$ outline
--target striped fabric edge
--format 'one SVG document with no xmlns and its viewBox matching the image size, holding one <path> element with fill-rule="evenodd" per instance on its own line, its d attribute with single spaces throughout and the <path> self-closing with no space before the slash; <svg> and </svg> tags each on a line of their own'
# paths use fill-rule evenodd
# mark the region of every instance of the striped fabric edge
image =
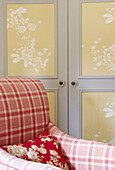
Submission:
<svg viewBox="0 0 115 170">
<path fill-rule="evenodd" d="M 89 141 L 85 140 L 76 138 L 66 134 L 59 129 L 50 121 L 49 126 L 48 128 L 50 133 L 55 137 L 56 137 L 60 144 L 63 149 L 63 153 L 68 164 L 71 170 L 115 170 L 115 147 L 109 144 L 104 144 L 104 143 Z"/>
<path fill-rule="evenodd" d="M 2 149 L 0 147 L 0 170 L 33 170 L 31 169 L 35 170 L 39 170 L 37 169 L 44 170 L 61 170 L 63 169 L 47 164 L 38 163 L 30 161 L 29 161 L 22 159 L 16 157 L 8 153 Z"/>
<path fill-rule="evenodd" d="M 0 170 L 19 170 L 19 169 L 12 167 L 6 164 L 4 164 L 0 162 Z"/>
</svg>

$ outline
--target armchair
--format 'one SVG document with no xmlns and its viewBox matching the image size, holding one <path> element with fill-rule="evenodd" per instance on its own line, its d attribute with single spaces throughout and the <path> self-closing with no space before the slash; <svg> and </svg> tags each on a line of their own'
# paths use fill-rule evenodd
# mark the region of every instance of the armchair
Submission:
<svg viewBox="0 0 115 170">
<path fill-rule="evenodd" d="M 52 135 L 58 140 L 61 146 L 62 151 L 70 169 L 73 170 L 115 170 L 115 147 L 111 145 L 90 141 L 75 138 L 68 135 L 63 132 L 59 129 L 50 121 L 49 112 L 49 107 L 47 95 L 44 87 L 42 83 L 38 79 L 30 78 L 2 77 L 4 78 L 0 78 L 0 146 L 14 144 L 18 143 L 22 143 L 30 139 L 35 138 L 43 132 L 47 128 Z M 1 148 L 0 149 L 0 170 L 32 170 L 30 169 L 36 170 L 40 169 L 47 170 L 62 169 L 57 167 L 47 164 L 38 163 L 18 158 L 8 153 Z"/>
</svg>

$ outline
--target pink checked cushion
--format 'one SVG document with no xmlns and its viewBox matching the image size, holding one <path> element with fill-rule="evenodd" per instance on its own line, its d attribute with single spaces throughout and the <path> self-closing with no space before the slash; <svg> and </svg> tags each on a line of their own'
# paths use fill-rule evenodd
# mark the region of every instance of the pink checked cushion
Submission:
<svg viewBox="0 0 115 170">
<path fill-rule="evenodd" d="M 48 128 L 49 132 L 58 140 L 60 144 L 63 149 L 65 155 L 64 156 L 71 170 L 115 170 L 115 146 L 113 146 L 109 144 L 102 143 L 90 141 L 85 140 L 72 137 L 72 136 L 66 134 L 59 129 L 51 122 L 50 121 Z"/>
<path fill-rule="evenodd" d="M 17 143 L 21 143 L 33 138 L 34 138 L 41 134 L 45 130 L 48 125 L 49 121 L 49 109 L 48 98 L 45 89 L 43 85 L 38 79 L 30 78 L 26 78 L 6 77 L 1 77 L 0 80 L 0 146 L 4 145 L 8 145 Z"/>
<path fill-rule="evenodd" d="M 38 137 L 32 140 L 30 140 L 22 144 L 11 145 L 5 146 L 0 147 L 5 150 L 11 154 L 12 154 L 20 158 L 25 159 L 30 161 L 39 162 L 46 164 L 48 164 L 56 166 L 67 170 L 68 168 L 68 167 L 62 154 L 60 149 L 58 145 L 58 142 L 54 139 L 52 135 L 50 135 L 48 130 L 45 130 L 43 134 L 42 134 Z"/>
</svg>

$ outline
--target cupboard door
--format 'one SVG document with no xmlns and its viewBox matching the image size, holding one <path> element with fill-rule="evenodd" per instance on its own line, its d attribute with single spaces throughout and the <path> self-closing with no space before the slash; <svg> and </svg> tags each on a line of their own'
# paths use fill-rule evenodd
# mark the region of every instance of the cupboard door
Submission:
<svg viewBox="0 0 115 170">
<path fill-rule="evenodd" d="M 14 76 L 35 77 L 41 80 L 46 88 L 49 100 L 50 108 L 50 116 L 52 121 L 62 130 L 68 134 L 68 105 L 67 82 L 67 0 L 22 0 L 24 1 L 16 0 L 0 0 L 0 11 L 2 15 L 0 15 L 0 26 L 2 35 L 0 41 L 0 45 L 1 53 L 0 57 L 1 61 L 0 74 L 2 76 Z M 63 87 L 59 87 L 59 81 L 64 81 L 65 83 Z"/>
<path fill-rule="evenodd" d="M 85 0 L 79 1 L 71 0 L 69 3 L 69 9 L 70 13 L 69 22 L 69 38 L 70 50 L 69 48 L 70 60 L 69 65 L 70 71 L 69 75 L 70 79 L 69 91 L 70 97 L 70 107 L 69 111 L 70 115 L 69 122 L 69 130 L 70 134 L 87 140 L 91 140 L 108 143 L 115 144 L 115 128 L 114 124 L 115 118 L 114 110 L 115 90 L 115 68 L 114 70 L 115 62 L 115 38 L 114 34 L 115 22 L 114 18 L 115 8 L 115 2 L 109 1 L 110 2 L 96 1 L 90 1 Z M 72 86 L 71 83 L 73 81 L 77 82 L 77 86 Z"/>
</svg>

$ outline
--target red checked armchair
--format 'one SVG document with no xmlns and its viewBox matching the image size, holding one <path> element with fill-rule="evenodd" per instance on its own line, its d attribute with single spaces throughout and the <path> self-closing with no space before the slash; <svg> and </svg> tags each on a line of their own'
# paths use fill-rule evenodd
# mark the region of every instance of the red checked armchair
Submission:
<svg viewBox="0 0 115 170">
<path fill-rule="evenodd" d="M 48 129 L 49 131 L 59 142 L 63 151 L 64 156 L 70 169 L 73 170 L 115 170 L 115 147 L 111 145 L 78 139 L 70 136 L 66 134 L 60 130 L 50 121 L 49 112 L 49 107 L 47 95 L 44 87 L 42 83 L 38 79 L 30 78 L 12 78 L 4 77 L 0 79 L 0 146 L 14 144 L 18 143 L 22 143 L 30 139 L 36 138 L 39 135 L 43 133 L 45 129 Z M 61 169 L 51 165 L 34 162 L 18 158 L 10 154 L 1 148 L 0 149 L 0 170 L 32 170 L 30 169 L 36 170 L 41 169 L 46 170 Z"/>
</svg>

